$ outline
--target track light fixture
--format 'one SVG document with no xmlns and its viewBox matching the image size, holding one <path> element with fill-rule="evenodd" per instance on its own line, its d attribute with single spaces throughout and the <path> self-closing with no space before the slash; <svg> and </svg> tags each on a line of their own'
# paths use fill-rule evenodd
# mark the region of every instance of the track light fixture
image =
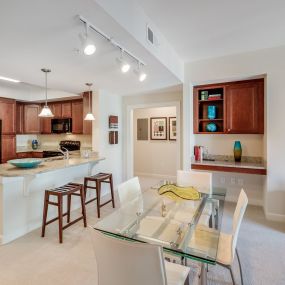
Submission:
<svg viewBox="0 0 285 285">
<path fill-rule="evenodd" d="M 85 55 L 91 55 L 95 53 L 96 49 L 96 47 L 93 42 L 89 37 L 88 32 L 89 27 L 87 21 L 85 24 L 85 38 L 83 47 L 83 51 Z"/>
<path fill-rule="evenodd" d="M 120 68 L 122 73 L 127 73 L 130 69 L 130 65 L 125 59 L 124 61 L 124 57 L 123 55 L 124 51 L 122 49 L 121 52 L 120 58 L 117 58 L 118 64 L 119 62 Z"/>
<path fill-rule="evenodd" d="M 143 68 L 140 62 L 138 62 L 138 66 L 136 70 L 134 70 L 135 73 L 138 77 L 140 82 L 142 82 L 146 79 L 147 75 L 142 69 L 143 69 Z"/>
</svg>

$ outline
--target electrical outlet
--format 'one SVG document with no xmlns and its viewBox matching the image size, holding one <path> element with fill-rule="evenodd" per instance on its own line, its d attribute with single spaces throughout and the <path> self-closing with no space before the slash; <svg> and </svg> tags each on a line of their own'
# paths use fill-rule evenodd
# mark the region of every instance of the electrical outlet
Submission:
<svg viewBox="0 0 285 285">
<path fill-rule="evenodd" d="M 236 184 L 236 180 L 233 176 L 230 181 L 231 185 L 235 185 Z"/>
<path fill-rule="evenodd" d="M 244 180 L 241 178 L 240 177 L 237 181 L 237 182 L 239 186 L 243 186 L 244 184 Z"/>
<path fill-rule="evenodd" d="M 220 179 L 220 183 L 223 184 L 225 184 L 225 177 L 221 177 Z"/>
</svg>

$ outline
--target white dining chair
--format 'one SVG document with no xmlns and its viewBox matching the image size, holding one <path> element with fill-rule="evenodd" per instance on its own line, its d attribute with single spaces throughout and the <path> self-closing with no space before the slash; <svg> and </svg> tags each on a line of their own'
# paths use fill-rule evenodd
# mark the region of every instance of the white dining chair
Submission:
<svg viewBox="0 0 285 285">
<path fill-rule="evenodd" d="M 236 247 L 237 243 L 238 236 L 241 224 L 248 202 L 248 198 L 244 190 L 242 188 L 241 190 L 236 207 L 233 217 L 232 230 L 231 234 L 221 233 L 220 234 L 218 247 L 217 258 L 217 263 L 224 267 L 228 268 L 230 271 L 233 284 L 235 285 L 235 279 L 233 273 L 232 267 L 234 259 L 236 253 L 239 265 L 241 281 L 242 285 L 243 285 L 243 278 L 241 265 L 239 255 Z"/>
<path fill-rule="evenodd" d="M 138 177 L 134 177 L 118 185 L 118 192 L 119 198 L 121 205 L 134 199 L 140 195 L 141 195 L 141 188 Z"/>
<path fill-rule="evenodd" d="M 164 261 L 162 248 L 160 246 L 121 240 L 107 236 L 90 227 L 89 228 L 90 234 L 92 241 L 97 264 L 98 280 L 98 285 L 108 285 L 112 284 L 121 285 L 176 285 L 182 285 L 188 282 L 189 268 L 178 264 L 175 264 Z"/>
<path fill-rule="evenodd" d="M 212 192 L 212 173 L 208 172 L 192 171 L 177 170 L 177 186 L 183 187 L 187 187 L 191 186 L 195 188 L 197 188 L 198 191 L 202 193 L 211 194 Z"/>
</svg>

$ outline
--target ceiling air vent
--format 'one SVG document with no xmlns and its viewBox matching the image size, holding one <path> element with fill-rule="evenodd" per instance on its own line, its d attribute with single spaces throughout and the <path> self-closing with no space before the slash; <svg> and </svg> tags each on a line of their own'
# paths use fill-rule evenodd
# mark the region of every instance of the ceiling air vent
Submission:
<svg viewBox="0 0 285 285">
<path fill-rule="evenodd" d="M 147 25 L 147 39 L 148 43 L 154 46 L 158 46 L 158 40 L 153 31 L 150 27 L 150 26 Z"/>
</svg>

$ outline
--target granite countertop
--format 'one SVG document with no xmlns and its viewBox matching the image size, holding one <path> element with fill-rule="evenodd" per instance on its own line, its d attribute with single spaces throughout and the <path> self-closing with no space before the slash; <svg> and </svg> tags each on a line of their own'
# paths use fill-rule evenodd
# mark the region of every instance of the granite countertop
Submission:
<svg viewBox="0 0 285 285">
<path fill-rule="evenodd" d="M 62 157 L 58 157 L 43 159 L 43 161 L 38 167 L 34 168 L 27 169 L 23 168 L 18 168 L 11 165 L 7 163 L 3 164 L 0 164 L 0 176 L 7 177 L 22 177 L 28 175 L 34 175 L 43 173 L 56 170 L 63 169 L 76 166 L 90 163 L 94 163 L 105 159 L 106 158 L 95 156 L 87 158 L 83 158 L 79 156 L 73 156 L 67 160 L 62 159 Z"/>
<path fill-rule="evenodd" d="M 193 166 L 194 165 L 217 166 L 226 167 L 241 168 L 260 169 L 266 169 L 264 163 L 260 162 L 244 162 L 226 161 L 216 161 L 218 160 L 212 161 L 207 161 L 203 160 L 202 162 L 198 161 L 192 161 Z"/>
<path fill-rule="evenodd" d="M 60 146 L 41 146 L 34 150 L 31 146 L 18 146 L 16 149 L 16 153 L 27 152 L 35 152 L 52 151 L 58 151 L 59 147 Z M 92 147 L 81 147 L 80 151 L 81 150 L 92 150 Z"/>
</svg>

